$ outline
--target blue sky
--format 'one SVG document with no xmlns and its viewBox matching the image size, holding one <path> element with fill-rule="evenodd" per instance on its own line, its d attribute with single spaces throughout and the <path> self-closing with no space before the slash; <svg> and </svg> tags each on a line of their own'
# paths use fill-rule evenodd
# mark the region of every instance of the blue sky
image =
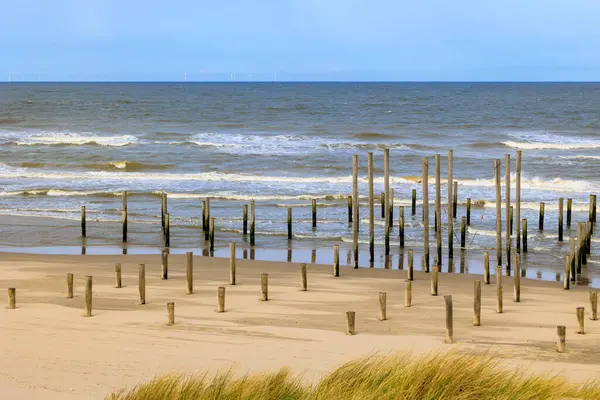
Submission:
<svg viewBox="0 0 600 400">
<path fill-rule="evenodd" d="M 600 0 L 423 0 L 419 1 L 389 0 L 224 0 L 204 1 L 170 0 L 3 0 L 0 12 L 0 80 L 182 80 L 186 71 L 190 80 L 272 80 L 277 72 L 277 80 L 564 80 L 600 80 Z"/>
</svg>

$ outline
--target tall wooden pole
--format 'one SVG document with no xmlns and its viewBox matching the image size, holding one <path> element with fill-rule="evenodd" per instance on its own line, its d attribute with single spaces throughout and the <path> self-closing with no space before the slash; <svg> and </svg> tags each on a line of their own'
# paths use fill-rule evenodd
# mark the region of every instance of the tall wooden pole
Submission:
<svg viewBox="0 0 600 400">
<path fill-rule="evenodd" d="M 496 253 L 497 265 L 502 266 L 502 254 L 501 231 L 501 201 L 500 178 L 500 160 L 496 159 L 494 162 L 495 179 L 496 193 Z"/>
<path fill-rule="evenodd" d="M 370 262 L 374 262 L 374 243 L 375 239 L 374 232 L 374 198 L 373 165 L 373 153 L 369 151 L 368 156 L 368 179 L 369 213 L 369 242 Z"/>
<path fill-rule="evenodd" d="M 448 192 L 448 256 L 451 260 L 453 257 L 453 221 L 452 217 L 453 213 L 452 207 L 453 199 L 452 191 L 453 181 L 453 150 L 448 150 L 448 178 L 447 182 Z"/>
<path fill-rule="evenodd" d="M 428 158 L 423 156 L 422 161 L 422 179 L 423 201 L 424 230 L 424 263 L 423 267 L 425 272 L 429 272 L 429 224 L 428 183 Z"/>
<path fill-rule="evenodd" d="M 516 155 L 516 177 L 515 200 L 515 218 L 516 248 L 516 252 L 520 254 L 521 248 L 521 228 L 520 224 L 521 220 L 520 214 L 520 203 L 521 169 L 521 160 L 522 154 L 521 150 L 517 150 Z"/>
<path fill-rule="evenodd" d="M 506 204 L 505 213 L 506 227 L 505 225 L 506 233 L 505 243 L 506 249 L 506 265 L 509 270 L 511 267 L 511 232 L 510 230 L 512 222 L 511 220 L 510 205 L 510 155 L 506 153 L 505 158 L 505 200 Z"/>
<path fill-rule="evenodd" d="M 437 265 L 440 266 L 442 265 L 442 245 L 441 212 L 441 197 L 440 162 L 440 154 L 435 154 L 435 172 L 436 188 L 435 211 L 436 235 L 437 261 Z"/>
<path fill-rule="evenodd" d="M 390 193 L 389 182 L 389 147 L 384 150 L 384 181 L 385 203 L 385 255 L 389 255 L 390 251 L 389 238 L 389 230 L 390 224 L 389 217 L 390 219 L 389 206 Z"/>
<path fill-rule="evenodd" d="M 358 268 L 358 228 L 359 224 L 358 209 L 359 205 L 358 186 L 358 155 L 354 155 L 352 161 L 353 179 L 352 183 L 353 199 L 353 207 L 352 211 L 353 217 L 353 242 L 354 268 Z"/>
</svg>

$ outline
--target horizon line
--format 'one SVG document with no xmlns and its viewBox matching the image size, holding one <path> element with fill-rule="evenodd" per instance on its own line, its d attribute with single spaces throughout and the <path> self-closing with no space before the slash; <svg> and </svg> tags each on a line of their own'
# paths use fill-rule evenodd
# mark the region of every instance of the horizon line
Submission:
<svg viewBox="0 0 600 400">
<path fill-rule="evenodd" d="M 178 83 L 183 84 L 223 83 L 232 84 L 242 83 L 259 84 L 301 83 L 467 83 L 471 84 L 476 83 L 600 83 L 600 80 L 471 80 L 373 80 L 283 80 L 279 81 L 265 80 L 238 80 L 234 81 L 226 80 L 199 80 L 195 81 L 167 80 L 72 80 L 18 80 L 14 81 L 6 80 L 0 80 L 0 84 L 31 84 L 54 83 L 165 83 L 174 84 Z"/>
</svg>

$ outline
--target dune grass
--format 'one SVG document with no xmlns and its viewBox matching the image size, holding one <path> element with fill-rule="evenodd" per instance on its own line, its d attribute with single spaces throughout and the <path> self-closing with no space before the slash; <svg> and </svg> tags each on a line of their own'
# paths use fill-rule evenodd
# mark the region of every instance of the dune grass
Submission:
<svg viewBox="0 0 600 400">
<path fill-rule="evenodd" d="M 285 369 L 269 374 L 237 377 L 230 371 L 220 372 L 214 375 L 170 375 L 156 378 L 131 389 L 108 395 L 108 400 L 204 400 L 225 399 L 308 400 L 319 399 L 370 400 L 423 400 L 432 399 L 447 400 L 454 399 L 458 400 L 573 399 L 600 399 L 600 382 L 589 382 L 582 384 L 571 383 L 558 376 L 545 377 L 528 374 L 523 370 L 506 371 L 491 357 L 472 356 L 449 353 L 447 354 L 413 358 L 408 355 L 363 358 L 348 363 L 335 370 L 313 386 L 304 384 L 302 378 L 293 376 Z"/>
</svg>

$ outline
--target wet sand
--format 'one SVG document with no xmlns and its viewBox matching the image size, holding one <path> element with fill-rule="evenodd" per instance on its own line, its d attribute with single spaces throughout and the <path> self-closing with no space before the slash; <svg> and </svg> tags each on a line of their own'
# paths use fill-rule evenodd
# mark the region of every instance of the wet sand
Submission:
<svg viewBox="0 0 600 400">
<path fill-rule="evenodd" d="M 482 326 L 472 327 L 473 282 L 482 276 L 444 273 L 440 277 L 439 296 L 430 296 L 430 275 L 416 271 L 413 286 L 413 307 L 403 306 L 406 270 L 341 268 L 341 277 L 335 278 L 329 265 L 308 265 L 308 292 L 300 291 L 300 265 L 295 263 L 238 260 L 236 286 L 228 286 L 228 260 L 210 257 L 194 257 L 195 294 L 186 295 L 184 255 L 170 255 L 169 280 L 160 280 L 160 255 L 64 256 L 1 253 L 0 258 L 0 288 L 17 287 L 17 310 L 0 309 L 0 383 L 4 396 L 13 399 L 97 399 L 119 388 L 132 386 L 157 374 L 178 371 L 188 373 L 234 367 L 238 373 L 272 371 L 284 366 L 312 381 L 344 362 L 360 356 L 408 351 L 418 354 L 455 349 L 459 351 L 494 354 L 509 368 L 520 366 L 532 372 L 560 374 L 577 381 L 600 375 L 600 321 L 590 321 L 586 315 L 586 335 L 576 335 L 576 306 L 589 307 L 588 287 L 578 287 L 566 292 L 559 283 L 522 279 L 521 303 L 512 302 L 512 278 L 504 277 L 504 313 L 496 314 L 495 276 L 491 285 L 482 285 Z M 445 310 L 443 297 L 451 293 L 454 303 L 454 345 L 444 345 Z M 93 318 L 83 318 L 85 274 L 93 276 L 94 302 Z M 147 305 L 138 305 L 137 270 L 140 263 L 146 263 Z M 567 325 L 567 352 L 561 355 L 555 351 L 556 325 Z M 345 311 L 356 311 L 356 336 L 345 336 Z M 378 294 L 387 291 L 388 321 L 378 321 Z M 260 302 L 260 275 L 263 271 L 269 274 L 269 302 Z M 216 313 L 218 286 L 226 286 L 226 313 Z M 69 271 L 75 275 L 75 299 L 66 299 L 66 275 Z M 124 288 L 114 289 L 114 265 L 122 262 Z M 166 326 L 166 304 L 175 301 L 176 325 Z"/>
</svg>

